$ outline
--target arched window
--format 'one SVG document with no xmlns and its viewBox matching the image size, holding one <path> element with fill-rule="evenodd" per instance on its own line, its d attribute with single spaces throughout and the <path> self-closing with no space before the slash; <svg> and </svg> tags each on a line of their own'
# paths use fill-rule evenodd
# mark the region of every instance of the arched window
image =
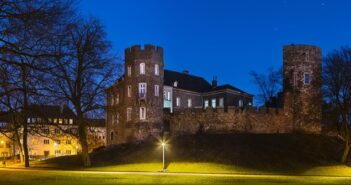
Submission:
<svg viewBox="0 0 351 185">
<path fill-rule="evenodd" d="M 140 74 L 145 74 L 145 63 L 140 63 Z"/>
</svg>

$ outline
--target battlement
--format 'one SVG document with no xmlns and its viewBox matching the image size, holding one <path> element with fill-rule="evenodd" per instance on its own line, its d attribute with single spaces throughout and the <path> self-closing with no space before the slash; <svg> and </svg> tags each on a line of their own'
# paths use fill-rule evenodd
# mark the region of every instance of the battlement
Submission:
<svg viewBox="0 0 351 185">
<path fill-rule="evenodd" d="M 149 44 L 145 44 L 143 47 L 140 45 L 133 45 L 132 47 L 128 48 L 125 49 L 125 54 L 126 56 L 131 55 L 136 55 L 146 53 L 156 53 L 162 55 L 163 55 L 163 48 L 161 47 Z"/>
<path fill-rule="evenodd" d="M 321 51 L 322 51 L 320 47 L 312 45 L 300 44 L 291 44 L 289 45 L 284 45 L 283 47 L 283 51 L 284 53 L 289 52 L 293 52 L 295 53 L 299 51 L 304 52 L 308 51 L 312 51 L 317 53 L 321 53 Z"/>
</svg>

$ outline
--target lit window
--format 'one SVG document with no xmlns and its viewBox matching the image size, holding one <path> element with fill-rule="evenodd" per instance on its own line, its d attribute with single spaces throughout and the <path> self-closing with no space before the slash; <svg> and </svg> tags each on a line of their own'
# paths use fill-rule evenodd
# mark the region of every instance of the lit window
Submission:
<svg viewBox="0 0 351 185">
<path fill-rule="evenodd" d="M 56 125 L 57 123 L 57 118 L 54 118 L 53 121 Z"/>
<path fill-rule="evenodd" d="M 145 74 L 145 63 L 140 63 L 140 74 Z"/>
<path fill-rule="evenodd" d="M 206 109 L 209 105 L 209 101 L 207 100 L 205 100 L 204 103 L 204 108 Z"/>
<path fill-rule="evenodd" d="M 240 99 L 238 103 L 239 108 L 240 107 L 243 107 L 243 100 Z"/>
<path fill-rule="evenodd" d="M 131 90 L 132 92 L 132 88 L 131 85 L 128 85 L 127 89 L 127 93 L 128 97 L 131 97 L 131 93 L 132 93 Z"/>
<path fill-rule="evenodd" d="M 61 143 L 61 141 L 60 140 L 56 140 L 55 143 L 55 144 L 60 145 Z"/>
<path fill-rule="evenodd" d="M 131 74 L 131 66 L 128 66 L 127 69 L 127 74 L 130 78 Z"/>
<path fill-rule="evenodd" d="M 304 84 L 306 85 L 310 85 L 311 79 L 310 78 L 310 74 L 308 73 L 304 73 Z"/>
<path fill-rule="evenodd" d="M 189 108 L 192 107 L 192 100 L 190 99 L 188 99 L 187 102 Z"/>
<path fill-rule="evenodd" d="M 158 76 L 159 74 L 159 65 L 157 64 L 155 64 L 155 75 Z"/>
<path fill-rule="evenodd" d="M 212 108 L 216 108 L 216 99 L 212 99 L 211 104 Z"/>
<path fill-rule="evenodd" d="M 132 112 L 132 108 L 127 108 L 127 121 L 131 121 L 131 120 L 132 114 L 131 116 Z"/>
<path fill-rule="evenodd" d="M 167 100 L 171 100 L 171 92 L 168 91 L 167 94 Z"/>
<path fill-rule="evenodd" d="M 73 119 L 69 119 L 69 124 L 73 124 Z"/>
<path fill-rule="evenodd" d="M 31 123 L 31 118 L 27 118 L 27 123 Z"/>
<path fill-rule="evenodd" d="M 115 97 L 116 100 L 115 101 L 116 104 L 119 104 L 119 93 L 117 93 Z"/>
<path fill-rule="evenodd" d="M 144 98 L 146 97 L 146 93 L 147 85 L 146 83 L 139 83 L 139 97 Z"/>
<path fill-rule="evenodd" d="M 220 98 L 219 101 L 219 107 L 223 107 L 224 105 L 224 98 Z"/>
<path fill-rule="evenodd" d="M 58 124 L 62 124 L 63 123 L 63 119 L 59 118 L 58 122 L 60 123 Z"/>
<path fill-rule="evenodd" d="M 120 123 L 119 122 L 119 113 L 116 113 L 116 124 Z"/>
<path fill-rule="evenodd" d="M 140 107 L 140 120 L 145 120 L 146 118 L 146 108 L 144 107 Z"/>
<path fill-rule="evenodd" d="M 178 96 L 176 99 L 176 106 L 179 107 L 180 105 L 180 98 Z"/>
<path fill-rule="evenodd" d="M 179 86 L 178 85 L 178 82 L 176 80 L 173 85 L 175 87 Z"/>
<path fill-rule="evenodd" d="M 155 96 L 159 96 L 159 85 L 155 85 L 155 90 L 154 88 L 155 92 Z"/>
</svg>

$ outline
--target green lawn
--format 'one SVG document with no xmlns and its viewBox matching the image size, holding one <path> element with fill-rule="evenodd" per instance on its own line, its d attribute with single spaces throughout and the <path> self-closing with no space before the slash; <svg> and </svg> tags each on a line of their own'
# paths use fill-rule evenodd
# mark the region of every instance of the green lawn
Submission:
<svg viewBox="0 0 351 185">
<path fill-rule="evenodd" d="M 104 185 L 111 184 L 200 184 L 204 185 L 211 184 L 215 184 L 217 185 L 224 184 L 256 185 L 262 184 L 266 185 L 277 184 L 293 185 L 302 184 L 300 185 L 309 184 L 336 184 L 340 185 L 345 184 L 351 184 L 351 177 L 333 177 L 289 176 L 242 176 L 228 177 L 200 176 L 178 175 L 163 175 L 161 172 L 160 175 L 126 175 L 103 173 L 96 174 L 94 173 L 74 172 L 56 171 L 58 172 L 42 171 L 6 171 L 0 170 L 0 184 L 3 185 L 46 185 L 57 185 L 61 184 L 68 185 L 78 185 L 99 184 Z"/>
</svg>

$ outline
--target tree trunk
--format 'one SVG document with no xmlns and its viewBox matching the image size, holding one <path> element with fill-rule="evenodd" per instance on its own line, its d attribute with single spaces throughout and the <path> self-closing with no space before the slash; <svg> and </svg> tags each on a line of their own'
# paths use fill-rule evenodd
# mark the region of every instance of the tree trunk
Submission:
<svg viewBox="0 0 351 185">
<path fill-rule="evenodd" d="M 20 163 L 23 163 L 24 161 L 23 150 L 22 146 L 20 142 L 20 137 L 18 131 L 16 131 L 15 135 L 16 133 L 16 144 L 18 145 L 19 151 Z"/>
<path fill-rule="evenodd" d="M 25 167 L 29 167 L 29 156 L 27 138 L 28 140 L 28 134 L 27 115 L 28 106 L 27 81 L 27 70 L 25 65 L 23 65 L 21 66 L 22 74 L 22 83 L 23 101 L 22 119 L 23 131 L 23 143 L 24 157 Z"/>
<path fill-rule="evenodd" d="M 348 159 L 350 149 L 349 140 L 350 139 L 349 132 L 349 128 L 347 123 L 345 114 L 342 115 L 343 122 L 343 126 L 345 130 L 345 131 L 344 135 L 345 133 L 344 139 L 345 137 L 344 146 L 345 144 L 344 149 L 343 154 L 342 154 L 340 162 L 342 163 L 346 163 L 347 161 L 347 157 Z"/>
<path fill-rule="evenodd" d="M 79 139 L 81 146 L 82 151 L 81 155 L 83 164 L 86 168 L 87 167 L 91 166 L 91 162 L 89 154 L 87 138 L 87 131 L 86 124 L 83 119 L 83 117 L 82 115 L 78 115 L 78 122 L 79 128 L 78 126 L 79 132 Z"/>
</svg>

